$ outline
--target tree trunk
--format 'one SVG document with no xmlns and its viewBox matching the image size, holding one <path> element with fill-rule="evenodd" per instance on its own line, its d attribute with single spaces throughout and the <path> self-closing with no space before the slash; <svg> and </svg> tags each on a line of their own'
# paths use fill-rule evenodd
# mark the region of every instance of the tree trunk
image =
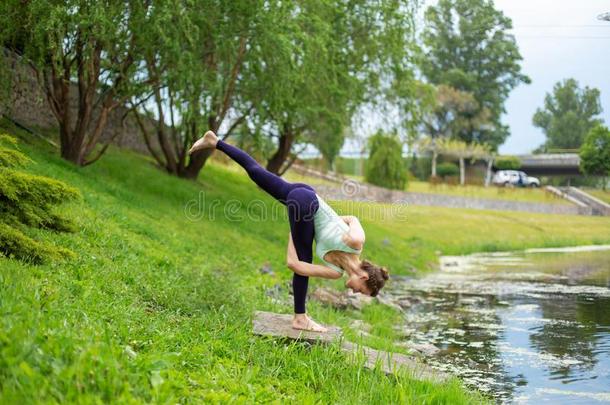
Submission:
<svg viewBox="0 0 610 405">
<path fill-rule="evenodd" d="M 196 152 L 190 157 L 189 162 L 182 172 L 178 173 L 178 176 L 184 178 L 194 180 L 197 178 L 201 170 L 215 149 L 208 148 Z"/>
<path fill-rule="evenodd" d="M 85 140 L 80 137 L 75 136 L 73 132 L 68 128 L 64 125 L 60 125 L 60 137 L 61 141 L 60 148 L 60 154 L 62 158 L 78 166 L 82 166 L 82 154 L 83 142 Z"/>
<path fill-rule="evenodd" d="M 490 185 L 491 179 L 491 172 L 493 164 L 493 158 L 489 158 L 487 161 L 487 167 L 485 181 L 485 187 L 487 187 Z"/>
<path fill-rule="evenodd" d="M 464 158 L 462 157 L 459 158 L 460 172 L 460 184 L 463 186 L 465 183 L 465 165 Z"/>
<path fill-rule="evenodd" d="M 294 141 L 294 135 L 290 131 L 286 131 L 280 135 L 278 148 L 272 157 L 268 160 L 267 167 L 266 165 L 267 170 L 275 174 L 279 174 L 281 168 L 284 163 L 287 159 L 289 155 L 292 148 Z"/>
<path fill-rule="evenodd" d="M 432 163 L 431 177 L 435 178 L 436 176 L 437 178 L 437 159 L 438 155 L 436 150 L 433 150 Z"/>
</svg>

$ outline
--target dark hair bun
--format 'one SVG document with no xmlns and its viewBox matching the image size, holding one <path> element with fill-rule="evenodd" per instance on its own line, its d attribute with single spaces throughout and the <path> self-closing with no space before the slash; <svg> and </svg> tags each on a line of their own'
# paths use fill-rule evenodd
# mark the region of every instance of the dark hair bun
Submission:
<svg viewBox="0 0 610 405">
<path fill-rule="evenodd" d="M 361 269 L 366 272 L 369 276 L 366 283 L 371 292 L 371 296 L 373 297 L 377 296 L 379 290 L 383 288 L 386 282 L 389 278 L 388 270 L 384 267 L 376 265 L 367 260 L 362 260 L 361 265 Z"/>
<path fill-rule="evenodd" d="M 381 266 L 380 271 L 384 280 L 388 280 L 389 278 L 389 274 L 388 270 L 384 267 L 382 267 Z"/>
</svg>

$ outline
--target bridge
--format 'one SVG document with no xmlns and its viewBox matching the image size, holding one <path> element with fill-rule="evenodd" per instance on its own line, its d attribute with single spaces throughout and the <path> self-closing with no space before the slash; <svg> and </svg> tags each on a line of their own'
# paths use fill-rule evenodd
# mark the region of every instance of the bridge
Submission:
<svg viewBox="0 0 610 405">
<path fill-rule="evenodd" d="M 517 156 L 521 162 L 521 170 L 532 176 L 552 176 L 557 175 L 578 176 L 583 174 L 579 171 L 580 159 L 578 153 L 555 153 L 551 154 L 521 155 Z"/>
</svg>

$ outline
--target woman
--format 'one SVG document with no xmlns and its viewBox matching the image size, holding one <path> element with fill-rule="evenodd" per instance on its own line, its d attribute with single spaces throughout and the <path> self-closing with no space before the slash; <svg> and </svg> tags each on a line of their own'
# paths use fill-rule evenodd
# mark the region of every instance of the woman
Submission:
<svg viewBox="0 0 610 405">
<path fill-rule="evenodd" d="M 222 151 L 244 168 L 252 180 L 265 191 L 283 204 L 287 206 L 290 225 L 290 232 L 288 236 L 287 265 L 294 273 L 292 282 L 294 295 L 294 316 L 292 324 L 293 328 L 321 332 L 328 330 L 314 321 L 306 315 L 305 304 L 309 277 L 339 279 L 345 271 L 349 274 L 345 285 L 354 291 L 371 296 L 376 296 L 389 277 L 386 269 L 359 258 L 365 241 L 365 234 L 357 218 L 353 216 L 339 216 L 315 191 L 311 186 L 303 183 L 290 183 L 260 166 L 253 158 L 238 148 L 218 139 L 214 132 L 209 131 L 189 149 L 189 154 L 205 148 L 215 148 Z M 316 244 L 316 253 L 325 265 L 313 264 L 312 246 L 315 238 Z"/>
</svg>

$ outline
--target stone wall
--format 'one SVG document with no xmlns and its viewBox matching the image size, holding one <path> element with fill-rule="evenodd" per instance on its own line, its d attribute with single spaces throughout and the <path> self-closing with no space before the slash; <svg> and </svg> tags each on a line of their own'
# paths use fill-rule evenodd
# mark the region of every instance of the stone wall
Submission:
<svg viewBox="0 0 610 405">
<path fill-rule="evenodd" d="M 0 103 L 0 115 L 5 115 L 23 126 L 31 129 L 35 132 L 39 129 L 48 130 L 55 129 L 59 126 L 49 106 L 44 92 L 39 84 L 34 71 L 16 56 L 6 54 L 3 61 L 7 76 L 4 80 L 10 80 L 10 93 L 2 92 Z M 143 137 L 135 119 L 130 114 L 121 126 L 121 119 L 127 110 L 123 107 L 118 107 L 112 111 L 108 118 L 107 125 L 102 135 L 102 141 L 106 141 L 116 134 L 114 144 L 143 153 L 148 153 Z M 77 102 L 78 92 L 77 84 L 73 84 L 71 90 L 71 99 L 72 117 L 76 116 L 78 106 Z M 151 131 L 154 127 L 154 121 L 146 119 L 145 124 Z M 157 143 L 153 138 L 153 145 L 157 147 Z M 94 120 L 99 112 L 94 112 Z"/>
<path fill-rule="evenodd" d="M 550 214 L 579 215 L 592 215 L 591 207 L 585 207 L 569 204 L 559 204 L 524 202 L 507 200 L 464 197 L 430 193 L 419 193 L 388 189 L 369 184 L 361 183 L 351 179 L 331 173 L 323 173 L 298 165 L 293 165 L 291 169 L 298 173 L 319 178 L 337 184 L 316 184 L 314 187 L 321 196 L 330 200 L 346 200 L 409 204 L 416 205 L 493 210 L 519 211 Z"/>
</svg>

